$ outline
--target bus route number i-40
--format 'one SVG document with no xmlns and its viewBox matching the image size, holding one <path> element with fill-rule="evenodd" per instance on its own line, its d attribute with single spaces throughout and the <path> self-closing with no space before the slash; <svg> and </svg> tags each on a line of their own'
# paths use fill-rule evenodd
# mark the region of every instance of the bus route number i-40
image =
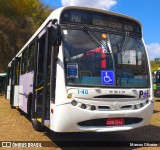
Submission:
<svg viewBox="0 0 160 150">
<path fill-rule="evenodd" d="M 88 90 L 87 90 L 81 89 L 83 90 L 78 90 L 78 94 L 88 95 L 86 94 L 88 94 Z"/>
</svg>

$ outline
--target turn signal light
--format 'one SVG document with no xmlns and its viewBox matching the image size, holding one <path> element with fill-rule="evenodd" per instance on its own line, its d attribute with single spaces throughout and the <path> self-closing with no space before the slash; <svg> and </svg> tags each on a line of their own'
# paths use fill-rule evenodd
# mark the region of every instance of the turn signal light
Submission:
<svg viewBox="0 0 160 150">
<path fill-rule="evenodd" d="M 67 98 L 69 99 L 73 99 L 71 98 L 73 97 L 71 93 L 69 94 L 68 94 Z"/>
</svg>

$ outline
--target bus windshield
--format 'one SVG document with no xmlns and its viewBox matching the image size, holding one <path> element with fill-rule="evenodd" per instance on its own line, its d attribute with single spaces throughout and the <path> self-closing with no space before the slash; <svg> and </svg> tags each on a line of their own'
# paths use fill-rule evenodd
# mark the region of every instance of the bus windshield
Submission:
<svg viewBox="0 0 160 150">
<path fill-rule="evenodd" d="M 149 70 L 148 66 L 146 52 L 142 40 L 127 36 L 123 35 L 113 34 L 99 31 L 99 32 L 91 31 L 95 34 L 89 34 L 83 30 L 79 30 L 63 29 L 63 45 L 65 64 L 66 84 L 69 86 L 79 86 L 110 87 L 116 87 L 123 88 L 128 87 L 141 88 L 145 88 L 149 87 L 150 83 L 149 76 Z M 97 38 L 95 40 L 94 35 L 101 41 L 96 42 Z"/>
</svg>

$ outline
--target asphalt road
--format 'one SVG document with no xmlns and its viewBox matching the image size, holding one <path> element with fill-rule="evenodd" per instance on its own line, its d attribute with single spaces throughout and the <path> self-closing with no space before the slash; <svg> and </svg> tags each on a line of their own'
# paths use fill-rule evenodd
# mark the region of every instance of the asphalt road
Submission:
<svg viewBox="0 0 160 150">
<path fill-rule="evenodd" d="M 151 122 L 150 126 L 143 127 L 136 129 L 127 131 L 102 133 L 55 133 L 46 128 L 44 132 L 38 132 L 33 130 L 31 123 L 23 113 L 16 109 L 11 109 L 9 105 L 9 101 L 0 96 L 0 141 L 20 141 L 24 142 L 31 141 L 39 141 L 49 147 L 37 148 L 29 148 L 32 149 L 57 149 L 55 150 L 64 149 L 69 149 L 67 150 L 74 149 L 80 150 L 89 149 L 116 149 L 151 149 L 151 147 L 146 147 L 150 145 L 154 146 L 153 145 L 153 141 L 154 142 L 158 141 L 160 144 L 160 100 L 156 98 L 154 105 L 154 111 Z M 119 146 L 128 145 L 130 142 L 135 144 L 147 144 L 144 148 L 141 145 L 133 147 L 106 147 L 105 145 L 109 144 L 115 146 Z M 160 149 L 160 147 L 152 147 L 152 149 Z M 13 148 L 16 149 L 25 149 L 23 148 Z M 124 142 L 128 140 L 129 142 Z M 134 141 L 139 141 L 138 143 Z M 45 141 L 44 143 L 41 141 Z"/>
</svg>

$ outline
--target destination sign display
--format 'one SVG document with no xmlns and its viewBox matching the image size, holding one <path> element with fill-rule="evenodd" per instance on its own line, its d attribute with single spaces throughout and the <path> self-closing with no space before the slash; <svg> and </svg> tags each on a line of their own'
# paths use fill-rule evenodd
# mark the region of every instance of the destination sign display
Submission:
<svg viewBox="0 0 160 150">
<path fill-rule="evenodd" d="M 141 28 L 139 24 L 135 21 L 127 18 L 124 18 L 122 17 L 109 14 L 102 13 L 98 12 L 83 10 L 72 9 L 68 9 L 63 12 L 61 16 L 61 23 L 82 24 L 92 25 L 106 27 L 115 29 L 120 30 L 128 31 L 129 32 L 133 32 L 139 34 L 141 34 Z"/>
</svg>

